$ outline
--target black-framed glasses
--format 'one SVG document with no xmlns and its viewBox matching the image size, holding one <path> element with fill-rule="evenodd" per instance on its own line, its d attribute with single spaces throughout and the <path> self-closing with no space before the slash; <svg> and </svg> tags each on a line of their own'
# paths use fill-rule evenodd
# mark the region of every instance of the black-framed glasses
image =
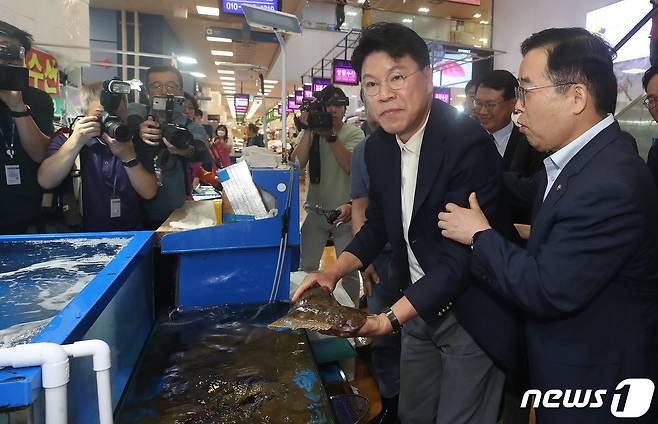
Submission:
<svg viewBox="0 0 658 424">
<path fill-rule="evenodd" d="M 385 82 L 389 89 L 396 91 L 405 87 L 407 79 L 423 69 L 417 69 L 417 70 L 406 75 L 404 75 L 400 72 L 394 72 L 386 78 Z M 369 96 L 374 96 L 380 93 L 382 82 L 374 79 L 367 78 L 362 81 L 362 87 L 365 94 Z"/>
<path fill-rule="evenodd" d="M 157 81 L 155 82 L 149 83 L 147 87 L 148 87 L 149 90 L 160 90 L 164 87 L 168 92 L 173 92 L 177 91 L 181 88 L 180 87 L 177 83 L 169 82 L 163 84 L 163 83 Z"/>
<path fill-rule="evenodd" d="M 541 86 L 537 86 L 525 88 L 520 86 L 516 87 L 515 90 L 516 98 L 520 101 L 521 105 L 525 107 L 526 96 L 529 92 L 541 89 L 555 87 L 560 87 L 570 85 L 577 84 L 577 82 L 567 82 L 550 85 Z"/>
<path fill-rule="evenodd" d="M 643 103 L 646 108 L 650 110 L 654 109 L 657 105 L 658 103 L 658 99 L 656 96 L 650 95 L 652 96 L 649 96 L 643 100 Z"/>
</svg>

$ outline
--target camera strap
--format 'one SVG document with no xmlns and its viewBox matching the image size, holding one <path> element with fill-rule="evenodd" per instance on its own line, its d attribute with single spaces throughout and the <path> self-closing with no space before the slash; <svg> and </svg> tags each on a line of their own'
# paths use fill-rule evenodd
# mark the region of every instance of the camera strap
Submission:
<svg viewBox="0 0 658 424">
<path fill-rule="evenodd" d="M 12 117 L 11 122 L 11 138 L 8 145 L 7 138 L 4 133 L 0 125 L 0 136 L 2 137 L 5 148 L 6 153 L 9 158 L 13 160 L 15 155 L 14 144 L 15 139 L 16 135 L 16 126 L 15 121 Z"/>
<path fill-rule="evenodd" d="M 313 184 L 319 184 L 321 179 L 321 167 L 320 144 L 320 135 L 314 132 L 309 153 L 309 172 L 310 182 Z"/>
</svg>

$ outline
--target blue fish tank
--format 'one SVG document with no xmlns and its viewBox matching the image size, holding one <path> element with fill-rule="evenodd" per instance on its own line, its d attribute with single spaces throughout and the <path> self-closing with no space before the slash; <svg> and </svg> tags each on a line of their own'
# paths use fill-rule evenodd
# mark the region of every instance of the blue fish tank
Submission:
<svg viewBox="0 0 658 424">
<path fill-rule="evenodd" d="M 17 348 L 44 343 L 67 345 L 80 341 L 100 339 L 110 348 L 111 406 L 110 420 L 121 423 L 278 422 L 333 423 L 335 418 L 304 331 L 278 332 L 265 327 L 288 311 L 290 271 L 299 267 L 299 172 L 295 167 L 284 169 L 255 169 L 251 172 L 271 215 L 264 219 L 243 221 L 165 235 L 160 241 L 162 253 L 175 256 L 179 267 L 176 275 L 177 309 L 168 316 L 155 317 L 153 298 L 154 288 L 153 249 L 157 236 L 151 232 L 126 232 L 13 236 L 0 236 L 0 348 Z M 41 367 L 0 368 L 0 423 L 46 423 L 47 397 L 43 382 L 48 379 Z M 91 357 L 71 359 L 66 401 L 68 423 L 91 424 L 101 421 Z"/>
</svg>

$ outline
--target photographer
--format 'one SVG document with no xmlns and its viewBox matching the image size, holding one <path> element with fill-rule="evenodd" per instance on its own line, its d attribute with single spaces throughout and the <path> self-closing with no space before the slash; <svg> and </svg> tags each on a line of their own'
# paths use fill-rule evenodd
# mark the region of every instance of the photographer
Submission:
<svg viewBox="0 0 658 424">
<path fill-rule="evenodd" d="M 348 217 L 340 215 L 330 225 L 322 211 L 333 210 L 350 200 L 350 165 L 352 149 L 365 138 L 363 132 L 358 128 L 342 123 L 349 102 L 343 91 L 335 86 L 327 86 L 319 95 L 316 101 L 302 111 L 298 123 L 303 129 L 297 139 L 297 145 L 291 156 L 292 160 L 298 160 L 302 168 L 307 166 L 307 193 L 305 205 L 306 215 L 301 230 L 301 251 L 300 266 L 303 271 L 314 271 L 318 269 L 321 257 L 328 238 L 332 235 L 338 256 L 351 240 L 352 236 L 349 225 L 338 225 Z M 356 306 L 359 298 L 359 279 L 355 272 L 343 278 L 343 286 Z M 326 125 L 318 125 L 318 121 L 322 121 L 323 112 L 327 120 Z"/>
<path fill-rule="evenodd" d="M 39 184 L 45 189 L 56 187 L 70 172 L 76 158 L 80 154 L 83 209 L 83 227 L 85 231 L 106 231 L 137 230 L 142 228 L 141 199 L 152 199 L 158 191 L 154 175 L 144 167 L 138 158 L 126 126 L 122 137 L 118 126 L 127 121 L 126 97 L 121 94 L 112 94 L 116 106 L 102 105 L 101 99 L 104 93 L 104 82 L 97 82 L 82 87 L 82 102 L 86 116 L 77 119 L 70 135 L 65 131 L 58 132 L 53 138 L 48 149 L 49 157 L 39 166 L 38 177 Z M 112 121 L 113 116 L 107 117 L 104 125 L 99 121 L 99 117 L 105 111 L 119 119 Z M 120 140 L 111 137 L 103 128 L 116 132 Z"/>
<path fill-rule="evenodd" d="M 27 72 L 24 68 L 25 53 L 31 49 L 31 35 L 5 22 L 0 21 L 0 63 L 7 78 L 0 81 L 0 166 L 4 167 L 4 172 L 0 172 L 0 198 L 3 204 L 0 214 L 0 234 L 18 234 L 26 232 L 28 226 L 40 216 L 42 193 L 37 181 L 37 165 L 45 158 L 48 144 L 48 137 L 41 132 L 31 115 L 24 93 L 28 93 L 28 83 Z"/>
<path fill-rule="evenodd" d="M 144 204 L 147 216 L 147 220 L 145 225 L 147 229 L 157 229 L 174 210 L 182 206 L 186 197 L 188 184 L 186 174 L 189 162 L 202 162 L 207 171 L 212 168 L 212 161 L 203 140 L 206 131 L 201 127 L 199 132 L 195 128 L 185 129 L 188 124 L 187 118 L 183 113 L 184 97 L 182 74 L 175 68 L 167 65 L 150 67 L 146 73 L 146 93 L 151 105 L 148 115 L 144 111 L 138 132 L 140 141 L 136 143 L 138 152 L 153 163 L 158 185 L 158 191 L 155 197 Z M 174 108 L 170 110 L 163 110 L 159 107 L 166 101 L 167 107 L 174 103 Z"/>
</svg>

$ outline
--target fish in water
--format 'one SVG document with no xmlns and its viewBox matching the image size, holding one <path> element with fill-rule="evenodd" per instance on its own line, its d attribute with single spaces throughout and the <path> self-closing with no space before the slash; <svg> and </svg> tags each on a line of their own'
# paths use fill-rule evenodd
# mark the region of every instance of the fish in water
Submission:
<svg viewBox="0 0 658 424">
<path fill-rule="evenodd" d="M 269 327 L 274 328 L 307 329 L 317 331 L 326 331 L 331 330 L 345 332 L 352 332 L 358 330 L 366 323 L 367 313 L 358 309 L 340 305 L 333 297 L 333 296 L 322 288 L 316 286 L 305 291 L 300 298 L 291 308 L 288 314 L 270 324 Z"/>
</svg>

